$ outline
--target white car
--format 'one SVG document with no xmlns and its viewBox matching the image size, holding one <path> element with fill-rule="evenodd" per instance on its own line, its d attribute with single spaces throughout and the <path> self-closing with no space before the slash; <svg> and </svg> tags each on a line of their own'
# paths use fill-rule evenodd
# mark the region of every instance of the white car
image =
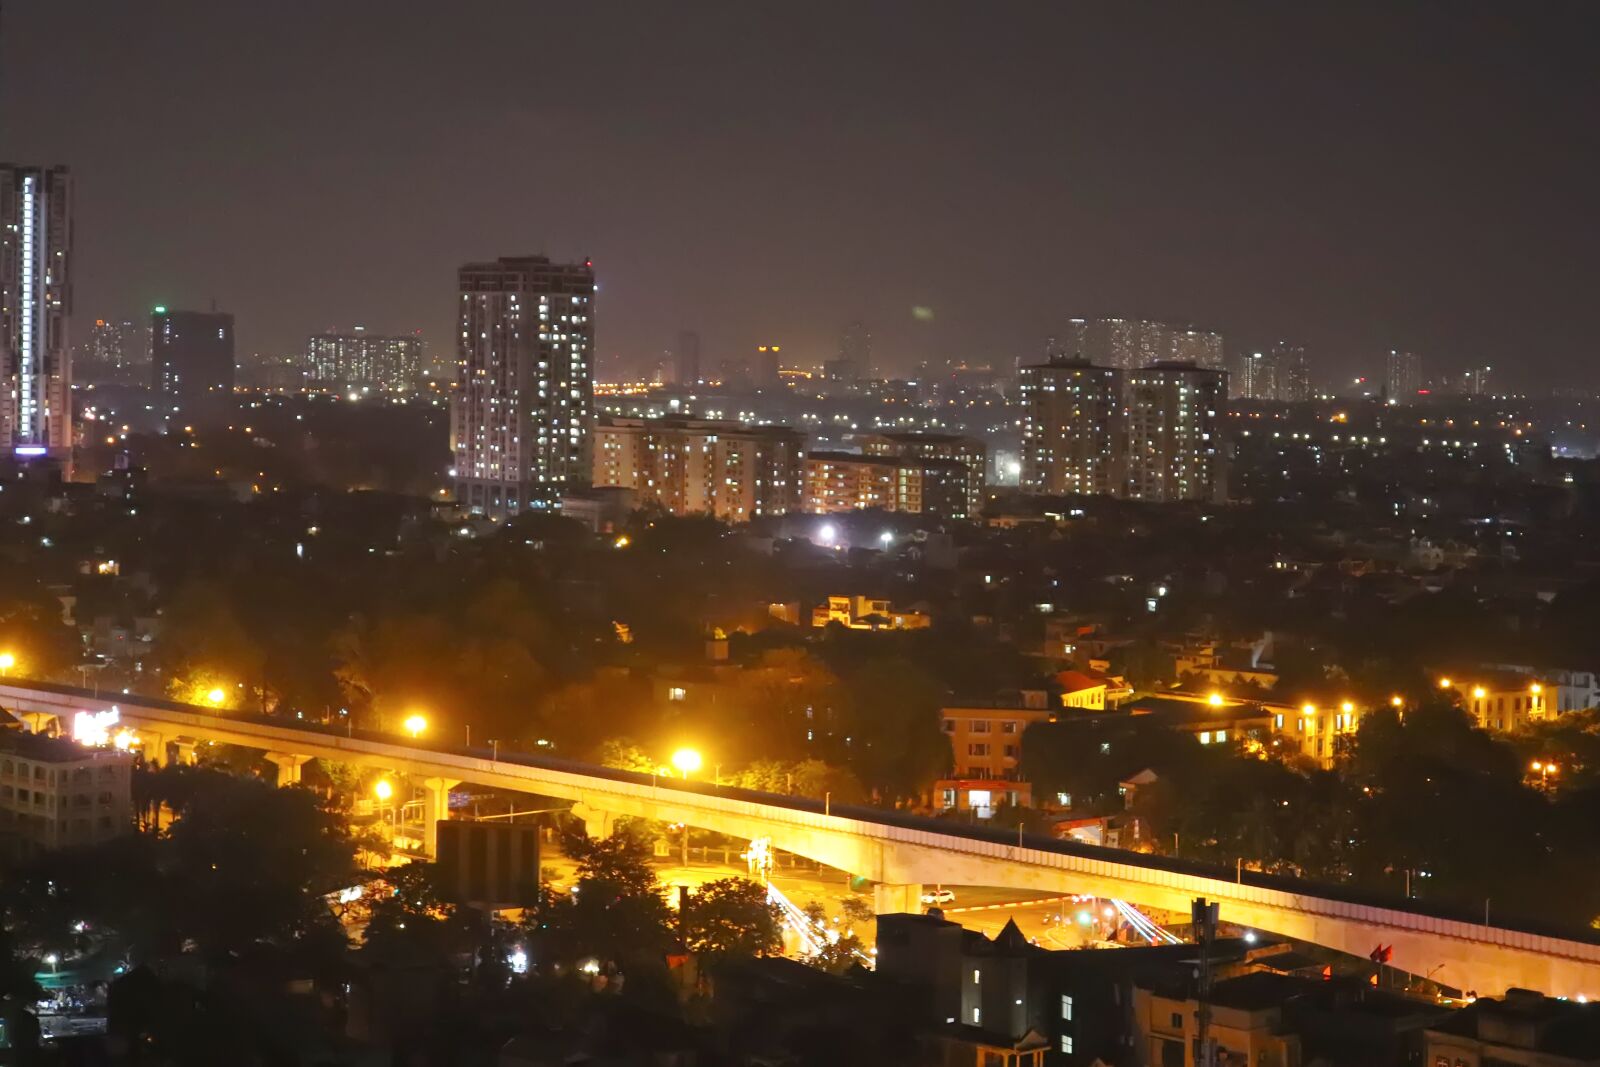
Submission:
<svg viewBox="0 0 1600 1067">
<path fill-rule="evenodd" d="M 923 905 L 940 905 L 954 902 L 955 898 L 954 892 L 946 887 L 922 893 L 920 899 Z"/>
</svg>

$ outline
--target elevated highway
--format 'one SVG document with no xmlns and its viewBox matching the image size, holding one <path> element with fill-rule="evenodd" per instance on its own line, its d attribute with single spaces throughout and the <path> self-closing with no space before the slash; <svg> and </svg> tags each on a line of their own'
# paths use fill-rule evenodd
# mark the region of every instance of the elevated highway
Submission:
<svg viewBox="0 0 1600 1067">
<path fill-rule="evenodd" d="M 0 706 L 23 717 L 34 728 L 70 733 L 75 713 L 118 709 L 120 722 L 141 734 L 145 749 L 164 760 L 173 749 L 208 741 L 260 749 L 279 769 L 279 782 L 297 782 L 301 765 L 311 758 L 345 761 L 406 774 L 425 783 L 430 848 L 435 820 L 448 817 L 448 791 L 461 782 L 567 800 L 593 833 L 605 833 L 619 816 L 685 823 L 745 839 L 769 838 L 774 846 L 875 881 L 879 911 L 917 910 L 921 886 L 936 883 L 1003 886 L 1049 894 L 1083 893 L 1183 913 L 1197 895 L 1218 901 L 1223 920 L 1363 956 L 1380 944 L 1394 946 L 1393 965 L 1463 989 L 1496 995 L 1512 985 L 1570 997 L 1600 998 L 1600 937 L 1524 923 L 1485 922 L 1447 910 L 1332 886 L 963 825 L 870 808 L 846 806 L 627 772 L 549 757 L 495 752 L 486 748 L 442 748 L 427 742 L 207 709 L 177 703 L 18 680 L 0 680 Z"/>
</svg>

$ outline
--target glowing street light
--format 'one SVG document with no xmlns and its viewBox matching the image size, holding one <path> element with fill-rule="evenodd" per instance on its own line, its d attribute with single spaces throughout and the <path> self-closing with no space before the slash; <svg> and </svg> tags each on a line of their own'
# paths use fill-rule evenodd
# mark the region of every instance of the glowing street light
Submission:
<svg viewBox="0 0 1600 1067">
<path fill-rule="evenodd" d="M 1439 689 L 1447 689 L 1451 688 L 1452 682 L 1450 678 L 1446 677 L 1441 677 L 1438 682 Z"/>
<path fill-rule="evenodd" d="M 1403 699 L 1399 694 L 1391 696 L 1390 701 L 1391 706 L 1398 708 L 1403 707 Z"/>
<path fill-rule="evenodd" d="M 1473 689 L 1472 694 L 1474 698 L 1480 700 L 1486 697 L 1487 693 L 1483 686 L 1478 686 Z"/>
<path fill-rule="evenodd" d="M 1224 703 L 1224 697 L 1218 692 L 1212 691 L 1207 698 L 1207 703 L 1212 707 L 1221 707 Z"/>
<path fill-rule="evenodd" d="M 411 714 L 404 722 L 404 728 L 415 740 L 427 729 L 427 720 L 422 714 Z"/>
<path fill-rule="evenodd" d="M 671 760 L 672 765 L 686 778 L 702 767 L 703 762 L 701 754 L 696 750 L 688 748 L 682 748 L 673 753 Z"/>
<path fill-rule="evenodd" d="M 215 706 L 221 706 L 224 702 L 226 698 L 226 692 L 220 687 L 214 687 L 207 692 L 206 697 L 207 702 Z"/>
<path fill-rule="evenodd" d="M 386 802 L 392 798 L 393 794 L 393 787 L 391 782 L 386 779 L 379 779 L 374 786 L 374 794 L 379 801 Z"/>
<path fill-rule="evenodd" d="M 5 652 L 0 652 L 0 674 L 8 673 L 15 667 L 16 659 L 13 653 L 7 651 Z"/>
</svg>

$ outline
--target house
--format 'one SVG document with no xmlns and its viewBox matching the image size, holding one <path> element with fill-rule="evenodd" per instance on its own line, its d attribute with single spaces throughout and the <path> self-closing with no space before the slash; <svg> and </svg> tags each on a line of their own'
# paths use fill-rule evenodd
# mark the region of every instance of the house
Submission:
<svg viewBox="0 0 1600 1067">
<path fill-rule="evenodd" d="M 829 596 L 825 602 L 816 606 L 812 611 L 811 624 L 816 629 L 837 623 L 853 630 L 904 630 L 923 629 L 931 626 L 931 618 L 925 611 L 893 609 L 887 599 L 858 596 Z"/>
<path fill-rule="evenodd" d="M 1424 1067 L 1457 1067 L 1461 1065 L 1527 1065 L 1531 1067 L 1593 1067 L 1600 1064 L 1600 1005 L 1547 997 L 1538 992 L 1512 988 L 1500 999 L 1482 998 L 1425 1031 Z"/>
<path fill-rule="evenodd" d="M 1463 709 L 1473 716 L 1480 728 L 1502 731 L 1514 730 L 1531 721 L 1543 720 L 1549 715 L 1545 682 L 1514 671 L 1496 670 L 1470 670 L 1442 675 L 1436 680 L 1440 690 L 1454 690 L 1459 696 Z"/>
<path fill-rule="evenodd" d="M 978 818 L 988 818 L 998 806 L 1032 806 L 1031 785 L 1020 778 L 1021 735 L 1031 724 L 1050 720 L 1053 714 L 1044 704 L 1044 693 L 1035 691 L 1023 694 L 1019 703 L 1037 706 L 977 706 L 941 708 L 941 724 L 952 745 L 952 776 L 934 783 L 934 807 L 973 812 Z"/>
<path fill-rule="evenodd" d="M 1108 682 L 1104 676 L 1094 676 L 1074 670 L 1065 670 L 1056 675 L 1055 680 L 1061 688 L 1060 700 L 1062 707 L 1097 711 L 1104 710 L 1107 702 Z"/>
</svg>

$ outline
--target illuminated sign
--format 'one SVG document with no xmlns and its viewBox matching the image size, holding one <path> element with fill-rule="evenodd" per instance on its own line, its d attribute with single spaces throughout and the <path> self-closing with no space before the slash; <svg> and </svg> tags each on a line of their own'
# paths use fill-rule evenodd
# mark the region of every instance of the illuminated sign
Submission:
<svg viewBox="0 0 1600 1067">
<path fill-rule="evenodd" d="M 120 721 L 119 708 L 113 707 L 107 710 L 98 712 L 78 711 L 73 718 L 72 739 L 78 743 L 93 746 L 105 746 L 111 743 L 111 728 Z"/>
</svg>

